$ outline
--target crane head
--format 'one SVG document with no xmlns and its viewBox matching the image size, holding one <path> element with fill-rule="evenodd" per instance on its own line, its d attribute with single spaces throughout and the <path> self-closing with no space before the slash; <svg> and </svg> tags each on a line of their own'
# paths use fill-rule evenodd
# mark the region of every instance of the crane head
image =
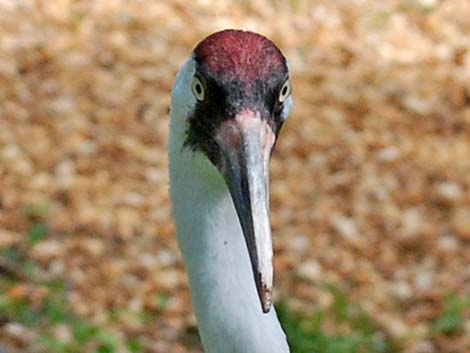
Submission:
<svg viewBox="0 0 470 353">
<path fill-rule="evenodd" d="M 269 312 L 272 304 L 273 269 L 273 255 L 269 210 L 269 160 L 278 135 L 288 115 L 292 101 L 288 66 L 285 58 L 275 44 L 265 37 L 251 32 L 235 30 L 225 30 L 211 35 L 200 42 L 193 51 L 194 71 L 190 84 L 195 103 L 189 114 L 184 146 L 205 154 L 223 176 L 230 192 L 240 223 L 248 250 L 255 283 L 263 312 Z"/>
</svg>

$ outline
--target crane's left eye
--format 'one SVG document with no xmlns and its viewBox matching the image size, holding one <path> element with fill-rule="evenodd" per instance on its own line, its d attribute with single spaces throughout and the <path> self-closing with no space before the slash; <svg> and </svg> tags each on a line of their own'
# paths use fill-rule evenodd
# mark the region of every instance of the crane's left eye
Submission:
<svg viewBox="0 0 470 353">
<path fill-rule="evenodd" d="M 205 94 L 205 90 L 203 85 L 201 81 L 198 77 L 195 76 L 193 79 L 191 86 L 192 92 L 195 97 L 198 101 L 200 101 L 204 100 Z"/>
<path fill-rule="evenodd" d="M 291 92 L 291 84 L 289 78 L 283 85 L 280 91 L 279 92 L 279 97 L 278 99 L 280 103 L 283 103 L 289 96 Z"/>
</svg>

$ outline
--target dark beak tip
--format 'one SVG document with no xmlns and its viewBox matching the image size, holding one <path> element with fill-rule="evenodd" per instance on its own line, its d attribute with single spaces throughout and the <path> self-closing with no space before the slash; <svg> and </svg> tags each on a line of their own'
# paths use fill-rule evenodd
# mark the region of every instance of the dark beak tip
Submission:
<svg viewBox="0 0 470 353">
<path fill-rule="evenodd" d="M 272 289 L 267 287 L 264 285 L 262 285 L 262 288 L 259 294 L 260 294 L 261 303 L 262 305 L 262 310 L 264 314 L 269 313 L 270 310 L 272 306 Z"/>
<path fill-rule="evenodd" d="M 271 303 L 267 304 L 267 306 L 264 306 L 264 304 L 262 309 L 264 314 L 266 314 L 270 312 L 271 307 Z"/>
</svg>

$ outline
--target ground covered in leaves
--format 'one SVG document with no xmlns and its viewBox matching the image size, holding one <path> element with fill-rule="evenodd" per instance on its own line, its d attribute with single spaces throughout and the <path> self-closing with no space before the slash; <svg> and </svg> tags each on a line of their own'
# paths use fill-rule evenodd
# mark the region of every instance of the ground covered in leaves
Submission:
<svg viewBox="0 0 470 353">
<path fill-rule="evenodd" d="M 201 353 L 181 258 L 174 239 L 167 188 L 167 156 L 168 112 L 172 79 L 199 39 L 214 31 L 231 27 L 252 29 L 271 37 L 288 56 L 293 78 L 294 110 L 281 136 L 272 161 L 272 224 L 274 232 L 277 304 L 283 323 L 295 353 L 403 352 L 408 353 L 462 353 L 470 351 L 470 9 L 468 0 L 306 1 L 160 1 L 0 0 L 0 352 Z"/>
</svg>

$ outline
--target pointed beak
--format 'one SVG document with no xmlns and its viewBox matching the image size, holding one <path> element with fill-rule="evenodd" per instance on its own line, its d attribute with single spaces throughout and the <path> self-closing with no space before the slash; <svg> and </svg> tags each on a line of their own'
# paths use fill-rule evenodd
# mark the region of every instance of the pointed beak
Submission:
<svg viewBox="0 0 470 353">
<path fill-rule="evenodd" d="M 216 134 L 216 140 L 222 150 L 223 162 L 220 168 L 228 187 L 236 209 L 248 250 L 255 282 L 263 313 L 269 313 L 272 303 L 273 269 L 273 253 L 269 213 L 269 163 L 271 152 L 275 139 L 275 135 L 265 120 L 261 119 L 260 114 L 247 109 L 235 117 L 222 123 Z"/>
</svg>

